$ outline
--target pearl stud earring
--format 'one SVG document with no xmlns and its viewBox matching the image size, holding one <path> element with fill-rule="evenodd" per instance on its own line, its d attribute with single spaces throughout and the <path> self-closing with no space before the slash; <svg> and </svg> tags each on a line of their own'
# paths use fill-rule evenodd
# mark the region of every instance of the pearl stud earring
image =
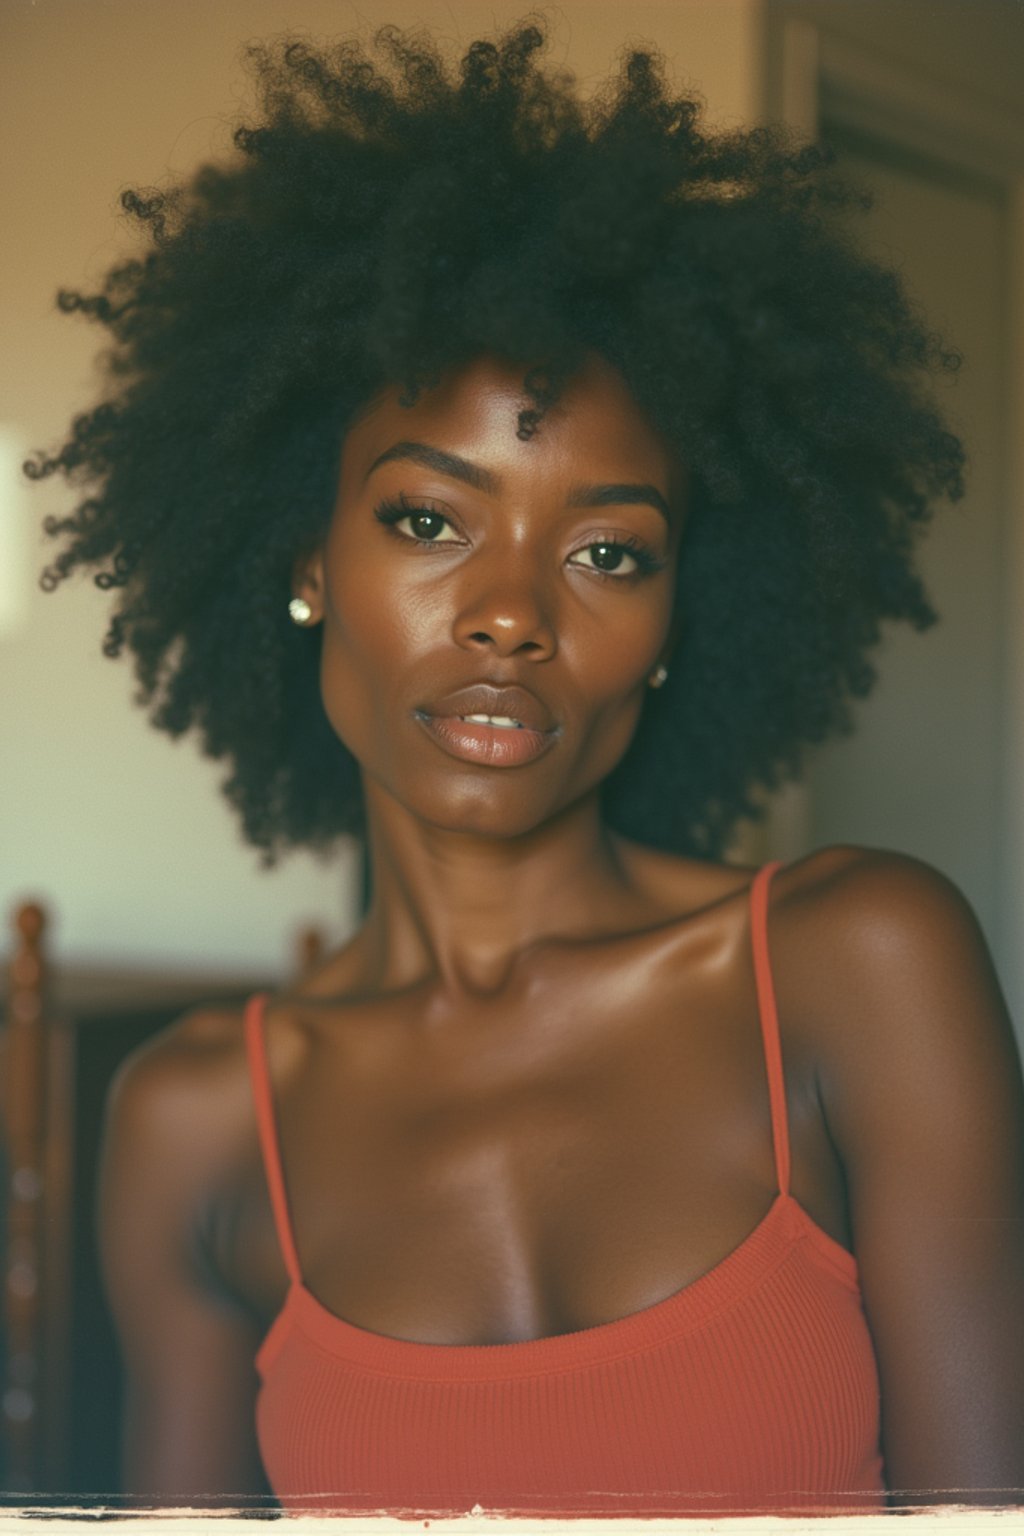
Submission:
<svg viewBox="0 0 1024 1536">
<path fill-rule="evenodd" d="M 663 664 L 659 664 L 655 669 L 653 673 L 648 680 L 650 686 L 654 688 L 660 688 L 666 680 L 668 675 L 668 668 Z"/>
<path fill-rule="evenodd" d="M 306 625 L 312 616 L 312 609 L 308 602 L 300 597 L 294 597 L 289 601 L 288 610 L 293 622 L 299 625 Z"/>
</svg>

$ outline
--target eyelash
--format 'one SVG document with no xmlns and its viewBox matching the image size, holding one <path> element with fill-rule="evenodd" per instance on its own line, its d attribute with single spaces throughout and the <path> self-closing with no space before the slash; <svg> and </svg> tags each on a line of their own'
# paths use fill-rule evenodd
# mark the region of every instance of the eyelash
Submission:
<svg viewBox="0 0 1024 1536">
<path fill-rule="evenodd" d="M 580 548 L 588 550 L 597 547 L 624 549 L 636 563 L 636 569 L 621 574 L 600 570 L 597 566 L 583 567 L 589 572 L 605 579 L 622 583 L 652 574 L 663 569 L 666 562 L 657 557 L 637 539 L 617 537 L 609 540 L 594 540 Z M 398 533 L 396 525 L 405 518 L 419 514 L 440 518 L 449 525 L 453 526 L 447 515 L 428 505 L 409 502 L 403 498 L 396 502 L 384 500 L 374 508 L 374 517 L 403 541 L 428 547 L 435 544 L 442 545 L 450 541 L 419 539 L 415 535 Z"/>
</svg>

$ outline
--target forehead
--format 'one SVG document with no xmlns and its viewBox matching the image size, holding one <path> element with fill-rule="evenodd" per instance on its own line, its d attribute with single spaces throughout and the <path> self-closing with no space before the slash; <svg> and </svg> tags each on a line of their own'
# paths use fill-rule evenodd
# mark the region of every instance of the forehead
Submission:
<svg viewBox="0 0 1024 1536">
<path fill-rule="evenodd" d="M 642 479 L 655 481 L 670 497 L 678 490 L 681 470 L 676 454 L 635 402 L 623 376 L 599 354 L 589 353 L 581 369 L 564 384 L 558 401 L 546 409 L 532 438 L 517 438 L 518 412 L 535 404 L 522 386 L 528 365 L 484 355 L 444 375 L 436 386 L 423 392 L 413 407 L 400 405 L 401 388 L 389 387 L 374 398 L 348 429 L 343 462 L 350 472 L 365 474 L 376 458 L 396 442 L 413 438 L 484 464 L 499 475 L 504 471 L 526 474 L 552 474 L 563 468 L 596 479 Z"/>
</svg>

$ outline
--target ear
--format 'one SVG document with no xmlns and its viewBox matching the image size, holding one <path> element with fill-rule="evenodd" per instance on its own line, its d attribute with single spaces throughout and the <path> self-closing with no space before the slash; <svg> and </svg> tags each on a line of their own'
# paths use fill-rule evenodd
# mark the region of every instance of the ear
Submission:
<svg viewBox="0 0 1024 1536">
<path fill-rule="evenodd" d="M 323 545 L 319 544 L 298 556 L 292 568 L 291 597 L 302 597 L 309 605 L 311 612 L 306 624 L 312 625 L 322 620 L 325 606 L 324 594 Z"/>
</svg>

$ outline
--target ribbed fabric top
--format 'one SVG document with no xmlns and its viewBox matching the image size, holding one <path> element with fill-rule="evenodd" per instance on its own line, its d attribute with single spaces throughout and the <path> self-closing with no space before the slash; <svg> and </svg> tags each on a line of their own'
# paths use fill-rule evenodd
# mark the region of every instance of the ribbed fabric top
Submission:
<svg viewBox="0 0 1024 1536">
<path fill-rule="evenodd" d="M 749 890 L 752 951 L 769 1093 L 778 1193 L 766 1214 L 744 1241 L 706 1274 L 659 1302 L 612 1322 L 548 1337 L 489 1345 L 438 1345 L 399 1339 L 356 1326 L 328 1311 L 304 1285 L 287 1200 L 262 1029 L 266 993 L 253 996 L 246 1006 L 245 1031 L 261 1145 L 278 1237 L 290 1281 L 287 1298 L 258 1351 L 257 1433 L 270 1486 L 286 1506 L 324 1511 L 442 1515 L 481 1507 L 528 1515 L 670 1515 L 859 1511 L 884 1507 L 877 1370 L 852 1256 L 819 1227 L 789 1193 L 789 1138 L 782 1059 L 767 943 L 768 890 L 778 860 L 760 868 Z"/>
</svg>

